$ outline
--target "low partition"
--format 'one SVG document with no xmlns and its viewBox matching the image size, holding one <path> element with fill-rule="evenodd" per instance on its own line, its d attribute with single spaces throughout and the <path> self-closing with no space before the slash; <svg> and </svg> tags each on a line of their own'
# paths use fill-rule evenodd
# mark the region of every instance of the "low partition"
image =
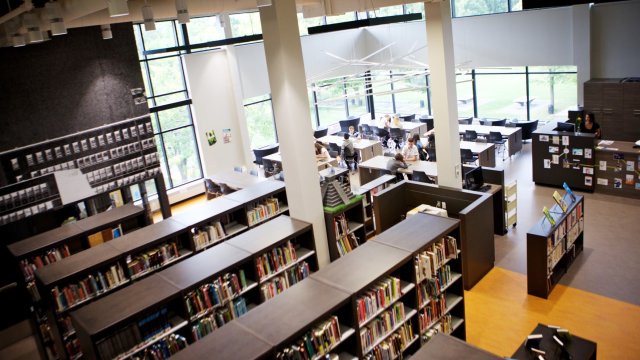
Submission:
<svg viewBox="0 0 640 360">
<path fill-rule="evenodd" d="M 428 184 L 410 181 L 403 181 L 380 192 L 374 196 L 374 211 L 377 233 L 379 234 L 405 218 L 408 211 L 420 205 L 425 204 L 435 206 L 439 203 L 445 204 L 449 216 L 460 220 L 460 238 L 463 261 L 463 277 L 465 290 L 469 290 L 493 268 L 495 260 L 495 253 L 493 229 L 494 225 L 493 201 L 491 194 L 449 188 Z"/>
<path fill-rule="evenodd" d="M 593 191 L 595 182 L 593 178 L 595 161 L 594 146 L 594 134 L 560 131 L 555 130 L 560 123 L 551 122 L 542 128 L 534 131 L 532 138 L 532 173 L 533 181 L 538 184 L 561 187 L 565 181 L 573 189 L 578 189 L 586 191 Z"/>
</svg>

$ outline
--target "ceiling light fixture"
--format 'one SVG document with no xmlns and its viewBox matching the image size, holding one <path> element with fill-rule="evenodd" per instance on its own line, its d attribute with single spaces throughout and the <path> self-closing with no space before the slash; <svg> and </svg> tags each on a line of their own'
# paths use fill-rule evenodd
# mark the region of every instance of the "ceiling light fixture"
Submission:
<svg viewBox="0 0 640 360">
<path fill-rule="evenodd" d="M 185 0 L 177 0 L 175 1 L 178 23 L 183 24 L 189 23 L 190 19 L 188 10 L 187 5 Z"/>
<path fill-rule="evenodd" d="M 39 19 L 37 15 L 33 13 L 25 13 L 23 16 L 23 23 L 28 33 L 29 42 L 33 43 L 38 42 L 42 42 L 44 39 L 40 27 L 40 23 Z"/>
<path fill-rule="evenodd" d="M 147 31 L 151 31 L 156 30 L 156 26 L 153 13 L 152 7 L 145 1 L 145 5 L 142 8 L 142 14 L 144 22 L 145 30 Z"/>
<path fill-rule="evenodd" d="M 110 17 L 116 17 L 129 15 L 129 10 L 127 2 L 127 0 L 107 0 L 108 8 L 109 13 Z"/>
<path fill-rule="evenodd" d="M 52 35 L 62 35 L 67 34 L 67 29 L 61 14 L 61 10 L 59 2 L 47 2 L 45 6 L 47 13 L 47 17 L 49 20 Z"/>
<path fill-rule="evenodd" d="M 113 37 L 113 35 L 110 24 L 104 24 L 106 25 L 101 25 L 101 30 L 102 38 L 105 40 L 114 38 Z"/>
</svg>

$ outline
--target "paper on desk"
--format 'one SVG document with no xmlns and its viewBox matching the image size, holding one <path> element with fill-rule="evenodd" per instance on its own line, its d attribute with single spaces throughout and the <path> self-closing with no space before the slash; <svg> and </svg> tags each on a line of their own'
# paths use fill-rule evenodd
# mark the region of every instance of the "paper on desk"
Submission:
<svg viewBox="0 0 640 360">
<path fill-rule="evenodd" d="M 614 141 L 606 140 L 602 140 L 597 144 L 601 146 L 603 145 L 605 146 L 608 145 L 612 145 Z"/>
</svg>

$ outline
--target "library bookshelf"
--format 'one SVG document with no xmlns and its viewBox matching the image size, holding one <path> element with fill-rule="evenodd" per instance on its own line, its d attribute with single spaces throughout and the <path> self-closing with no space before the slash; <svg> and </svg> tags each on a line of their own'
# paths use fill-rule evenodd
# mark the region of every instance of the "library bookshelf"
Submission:
<svg viewBox="0 0 640 360">
<path fill-rule="evenodd" d="M 459 220 L 432 216 L 425 214 L 418 214 L 400 223 L 313 274 L 305 281 L 271 301 L 260 305 L 222 331 L 214 332 L 175 355 L 175 359 L 199 358 L 215 353 L 217 359 L 236 359 L 237 354 L 228 349 L 238 349 L 246 359 L 276 358 L 281 359 L 294 359 L 303 351 L 311 359 L 320 359 L 329 353 L 341 359 L 365 358 L 372 355 L 395 359 L 413 353 L 436 332 L 446 332 L 464 341 L 466 335 L 464 319 L 464 296 L 461 273 L 461 257 L 458 250 Z M 436 280 L 438 271 L 442 271 L 444 266 L 450 267 L 448 280 L 434 293 L 432 298 L 419 302 L 421 288 Z M 425 256 L 430 260 L 434 258 L 432 276 L 422 276 L 416 273 L 416 261 L 425 264 L 424 251 L 432 253 Z M 443 312 L 436 314 L 421 328 L 420 324 L 431 302 L 438 302 L 444 306 Z M 382 291 L 384 303 L 374 304 L 370 295 Z M 254 338 L 261 340 L 245 349 L 241 345 Z M 395 241 L 400 234 L 408 236 L 408 240 Z M 440 245 L 443 241 L 451 245 L 448 249 Z"/>
<path fill-rule="evenodd" d="M 584 250 L 584 196 L 575 195 L 575 201 L 569 194 L 565 194 L 563 198 L 568 205 L 566 213 L 556 204 L 549 211 L 555 222 L 553 225 L 543 216 L 527 233 L 527 284 L 528 294 L 547 299 L 553 289 L 570 267 L 578 255 Z"/>
<path fill-rule="evenodd" d="M 250 313 L 255 306 L 270 299 L 289 288 L 294 289 L 305 283 L 304 279 L 319 268 L 311 224 L 281 216 L 213 247 L 179 263 L 71 313 L 71 317 L 77 332 L 84 355 L 90 359 L 123 358 L 131 356 L 140 356 L 159 349 L 172 348 L 174 352 L 218 329 L 235 319 Z M 265 259 L 272 266 L 265 266 Z M 135 341 L 123 341 L 131 337 Z"/>
</svg>

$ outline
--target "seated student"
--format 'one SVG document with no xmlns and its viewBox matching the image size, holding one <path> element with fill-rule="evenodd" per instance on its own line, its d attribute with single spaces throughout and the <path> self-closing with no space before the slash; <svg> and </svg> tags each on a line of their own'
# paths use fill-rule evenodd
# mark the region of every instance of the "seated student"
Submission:
<svg viewBox="0 0 640 360">
<path fill-rule="evenodd" d="M 414 134 L 413 136 L 413 140 L 415 145 L 418 150 L 418 154 L 419 160 L 423 160 L 422 161 L 426 160 L 426 150 L 424 146 L 421 141 L 420 136 L 419 134 Z"/>
<path fill-rule="evenodd" d="M 330 155 L 328 151 L 321 142 L 315 142 L 315 151 L 316 159 L 318 160 L 322 160 L 329 159 Z"/>
<path fill-rule="evenodd" d="M 402 154 L 405 160 L 408 161 L 417 161 L 419 157 L 419 153 L 418 149 L 415 145 L 415 141 L 413 137 L 407 140 L 407 142 L 402 149 Z"/>
<path fill-rule="evenodd" d="M 406 169 L 408 168 L 408 164 L 404 161 L 404 157 L 401 153 L 397 153 L 394 158 L 390 158 L 387 164 L 387 168 L 391 173 L 391 174 L 396 176 L 396 181 L 400 181 L 404 180 L 403 174 L 397 171 L 401 168 Z"/>
<path fill-rule="evenodd" d="M 393 128 L 402 128 L 402 123 L 398 115 L 394 115 L 393 119 L 391 122 L 390 127 Z"/>
<path fill-rule="evenodd" d="M 591 133 L 595 134 L 595 139 L 600 139 L 601 137 L 601 129 L 600 125 L 596 122 L 595 121 L 595 115 L 592 113 L 586 113 L 584 122 L 581 122 L 579 128 L 580 132 L 587 133 Z"/>
<path fill-rule="evenodd" d="M 352 126 L 349 126 L 348 131 L 349 136 L 353 138 L 359 138 L 360 136 L 360 134 L 356 131 L 354 126 L 350 125 Z"/>
<path fill-rule="evenodd" d="M 389 128 L 390 124 L 390 116 L 387 114 L 386 114 L 379 119 L 377 127 L 381 129 L 385 129 Z"/>
<path fill-rule="evenodd" d="M 354 148 L 353 144 L 348 133 L 344 133 L 344 139 L 343 143 L 341 147 L 341 154 L 344 161 L 348 164 L 353 163 L 353 171 L 357 170 L 357 160 L 358 155 Z"/>
</svg>

